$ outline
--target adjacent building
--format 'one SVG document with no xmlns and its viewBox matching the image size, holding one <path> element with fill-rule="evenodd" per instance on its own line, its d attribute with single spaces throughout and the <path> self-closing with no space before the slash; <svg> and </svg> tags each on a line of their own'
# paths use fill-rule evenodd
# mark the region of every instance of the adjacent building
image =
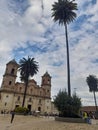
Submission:
<svg viewBox="0 0 98 130">
<path fill-rule="evenodd" d="M 14 60 L 11 61 L 6 64 L 6 66 L 5 73 L 4 73 L 2 82 L 0 90 L 0 110 L 1 112 L 4 111 L 8 112 L 19 106 L 23 106 L 22 105 L 24 90 L 25 86 L 24 83 L 20 82 L 16 82 L 18 67 L 19 67 L 18 63 Z M 41 81 L 41 85 L 37 85 L 37 82 L 33 79 L 29 80 L 29 82 L 27 90 L 26 98 L 25 103 L 25 107 L 26 107 L 31 111 L 40 111 L 42 113 L 46 113 L 44 112 L 51 113 L 51 77 L 47 71 L 42 77 Z"/>
</svg>

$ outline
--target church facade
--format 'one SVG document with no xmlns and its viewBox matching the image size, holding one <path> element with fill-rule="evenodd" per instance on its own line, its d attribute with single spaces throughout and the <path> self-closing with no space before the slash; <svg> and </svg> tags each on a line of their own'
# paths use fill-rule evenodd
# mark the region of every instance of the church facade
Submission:
<svg viewBox="0 0 98 130">
<path fill-rule="evenodd" d="M 24 90 L 25 86 L 24 83 L 20 82 L 16 82 L 18 68 L 19 66 L 15 60 L 9 61 L 6 65 L 5 73 L 4 73 L 2 82 L 0 90 L 0 111 L 3 111 L 8 112 L 16 108 L 17 107 L 22 106 Z M 37 85 L 37 82 L 33 79 L 29 80 L 29 82 L 27 90 L 25 102 L 24 107 L 28 108 L 31 111 L 40 111 L 42 113 L 46 113 L 44 112 L 51 113 L 51 77 L 47 71 L 42 77 L 41 82 L 41 86 Z"/>
</svg>

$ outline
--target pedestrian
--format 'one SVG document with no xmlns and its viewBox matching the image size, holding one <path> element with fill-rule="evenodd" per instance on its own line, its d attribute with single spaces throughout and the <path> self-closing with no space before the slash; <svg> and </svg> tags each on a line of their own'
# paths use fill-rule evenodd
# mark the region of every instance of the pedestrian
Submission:
<svg viewBox="0 0 98 130">
<path fill-rule="evenodd" d="M 83 114 L 83 118 L 85 121 L 86 123 L 88 118 L 87 112 L 84 112 Z"/>
<path fill-rule="evenodd" d="M 84 119 L 86 123 L 91 124 L 91 120 L 90 115 L 86 112 L 84 112 L 83 115 L 83 119 Z"/>
<path fill-rule="evenodd" d="M 12 123 L 15 115 L 15 111 L 13 111 L 15 110 L 11 111 L 11 123 Z"/>
</svg>

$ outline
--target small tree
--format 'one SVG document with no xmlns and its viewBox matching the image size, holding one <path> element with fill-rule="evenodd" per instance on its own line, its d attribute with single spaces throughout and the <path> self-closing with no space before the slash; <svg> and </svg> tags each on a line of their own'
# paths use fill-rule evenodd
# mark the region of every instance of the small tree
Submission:
<svg viewBox="0 0 98 130">
<path fill-rule="evenodd" d="M 24 107 L 16 107 L 15 109 L 15 113 L 22 114 L 28 114 L 29 110 L 28 108 Z"/>
<path fill-rule="evenodd" d="M 97 104 L 95 92 L 97 92 L 98 90 L 97 86 L 98 84 L 98 78 L 97 80 L 96 76 L 92 75 L 89 75 L 86 79 L 86 81 L 89 87 L 89 91 L 92 92 L 93 92 L 94 96 L 95 104 L 96 110 L 97 112 Z"/>
<path fill-rule="evenodd" d="M 54 103 L 55 105 L 59 111 L 61 116 L 72 117 L 78 117 L 79 111 L 81 107 L 81 100 L 76 94 L 71 97 L 69 97 L 69 96 L 66 91 L 67 90 L 62 91 L 60 90 L 56 97 L 55 96 Z"/>
</svg>

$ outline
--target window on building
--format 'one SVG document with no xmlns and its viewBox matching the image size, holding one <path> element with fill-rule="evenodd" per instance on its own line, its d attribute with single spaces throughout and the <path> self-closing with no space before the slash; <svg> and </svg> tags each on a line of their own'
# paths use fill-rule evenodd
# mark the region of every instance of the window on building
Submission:
<svg viewBox="0 0 98 130">
<path fill-rule="evenodd" d="M 14 74 L 15 70 L 14 67 L 11 71 L 11 74 Z"/>
<path fill-rule="evenodd" d="M 50 81 L 48 78 L 48 83 L 49 85 Z"/>
<path fill-rule="evenodd" d="M 5 102 L 5 107 L 7 104 L 7 102 Z"/>
<path fill-rule="evenodd" d="M 41 103 L 41 99 L 39 99 L 39 105 Z"/>
<path fill-rule="evenodd" d="M 47 90 L 48 93 L 51 91 Z"/>
<path fill-rule="evenodd" d="M 17 100 L 20 101 L 20 96 L 18 96 Z"/>
<path fill-rule="evenodd" d="M 41 111 L 41 107 L 38 107 L 38 111 Z"/>
<path fill-rule="evenodd" d="M 13 84 L 12 83 L 12 81 L 9 81 L 9 85 Z"/>
<path fill-rule="evenodd" d="M 32 100 L 32 98 L 29 98 L 29 102 L 33 101 Z"/>
<path fill-rule="evenodd" d="M 19 107 L 19 105 L 16 105 L 15 108 Z"/>
</svg>

